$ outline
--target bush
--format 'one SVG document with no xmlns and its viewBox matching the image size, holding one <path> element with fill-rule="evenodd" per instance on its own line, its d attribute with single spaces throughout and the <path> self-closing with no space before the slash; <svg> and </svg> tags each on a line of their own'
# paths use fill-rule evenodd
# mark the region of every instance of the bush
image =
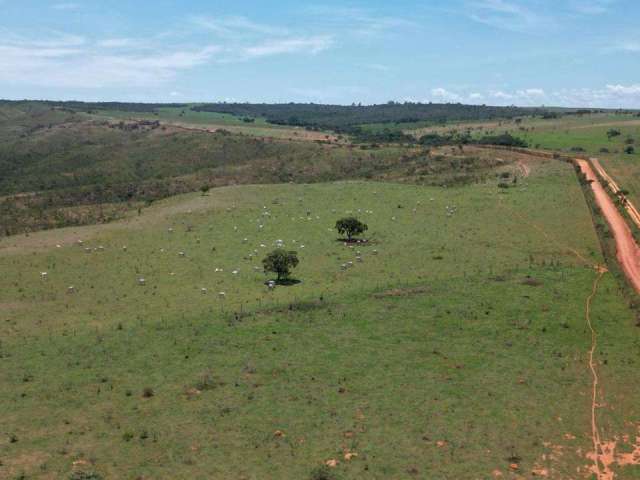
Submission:
<svg viewBox="0 0 640 480">
<path fill-rule="evenodd" d="M 616 137 L 621 135 L 621 134 L 620 130 L 615 129 L 611 129 L 607 131 L 607 136 L 609 140 L 612 138 Z"/>
<path fill-rule="evenodd" d="M 625 148 L 624 151 L 627 154 L 634 154 L 635 152 L 635 150 L 633 146 L 629 146 Z"/>
<path fill-rule="evenodd" d="M 491 135 L 482 137 L 478 142 L 478 144 L 504 146 L 513 147 L 528 148 L 528 143 L 522 139 L 515 137 L 508 133 L 505 133 L 500 135 Z"/>
<path fill-rule="evenodd" d="M 69 480 L 102 480 L 103 478 L 102 476 L 97 473 L 93 472 L 77 471 L 71 474 L 69 478 L 71 479 Z"/>
<path fill-rule="evenodd" d="M 316 468 L 312 471 L 310 476 L 310 480 L 333 480 L 336 478 L 332 471 L 331 471 L 329 467 L 323 465 L 323 466 Z"/>
</svg>

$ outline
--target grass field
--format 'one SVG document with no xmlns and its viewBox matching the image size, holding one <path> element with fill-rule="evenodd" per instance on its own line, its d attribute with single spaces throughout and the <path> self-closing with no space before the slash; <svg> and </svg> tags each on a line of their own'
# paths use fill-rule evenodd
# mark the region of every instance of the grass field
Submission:
<svg viewBox="0 0 640 480">
<path fill-rule="evenodd" d="M 600 158 L 607 170 L 623 188 L 629 191 L 630 197 L 636 204 L 640 204 L 640 118 L 634 114 L 603 113 L 578 116 L 562 116 L 556 119 L 524 118 L 518 123 L 513 120 L 465 123 L 423 128 L 410 128 L 405 131 L 417 136 L 434 132 L 441 134 L 455 130 L 459 132 L 467 131 L 477 138 L 487 134 L 496 134 L 507 132 L 524 140 L 532 147 L 555 151 L 560 151 Z M 610 139 L 606 133 L 613 129 L 618 130 L 620 134 Z M 627 146 L 632 146 L 636 152 L 631 154 L 625 153 Z"/>
<path fill-rule="evenodd" d="M 555 161 L 538 161 L 529 176 L 507 190 L 497 188 L 497 181 L 447 188 L 366 182 L 228 187 L 213 190 L 209 195 L 189 194 L 160 201 L 126 222 L 51 231 L 0 240 L 0 411 L 0 478 L 70 478 L 74 472 L 97 473 L 102 478 L 286 479 L 495 478 L 499 472 L 506 478 L 588 478 L 592 445 L 590 417 L 592 381 L 586 360 L 591 342 L 583 311 L 597 274 L 592 266 L 603 262 L 589 213 L 571 166 Z M 636 376 L 639 332 L 613 277 L 605 275 L 593 303 L 592 320 L 599 334 L 596 356 L 602 395 L 597 421 L 604 439 L 618 440 L 618 452 L 630 451 L 638 428 L 640 391 L 628 380 Z M 302 283 L 268 292 L 265 275 L 253 269 L 278 238 L 299 253 L 301 262 L 294 274 Z M 352 211 L 369 224 L 368 246 L 345 246 L 331 229 L 337 217 Z M 640 478 L 639 468 L 614 466 L 623 478 Z M 349 260 L 355 265 L 344 272 L 339 266 Z M 359 249 L 364 262 L 354 261 Z"/>
</svg>

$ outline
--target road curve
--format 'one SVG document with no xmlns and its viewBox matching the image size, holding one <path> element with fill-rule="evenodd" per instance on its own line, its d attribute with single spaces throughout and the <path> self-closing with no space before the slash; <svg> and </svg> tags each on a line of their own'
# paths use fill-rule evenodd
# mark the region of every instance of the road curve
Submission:
<svg viewBox="0 0 640 480">
<path fill-rule="evenodd" d="M 640 293 L 640 249 L 634 239 L 629 227 L 611 199 L 602 186 L 588 161 L 581 159 L 576 159 L 575 161 L 589 182 L 593 191 L 597 205 L 598 205 L 609 225 L 615 240 L 616 248 L 616 256 L 624 272 L 636 291 Z"/>
</svg>

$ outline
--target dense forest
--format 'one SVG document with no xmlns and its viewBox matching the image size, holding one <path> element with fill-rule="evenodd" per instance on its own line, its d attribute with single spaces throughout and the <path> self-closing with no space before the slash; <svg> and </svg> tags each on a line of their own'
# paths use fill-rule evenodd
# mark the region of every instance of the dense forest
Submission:
<svg viewBox="0 0 640 480">
<path fill-rule="evenodd" d="M 391 102 L 380 105 L 353 105 L 349 106 L 289 103 L 283 104 L 263 104 L 221 103 L 197 105 L 191 108 L 195 111 L 226 113 L 244 117 L 261 117 L 274 124 L 298 126 L 321 129 L 328 129 L 344 133 L 353 133 L 358 125 L 376 123 L 404 123 L 426 121 L 436 123 L 444 123 L 450 121 L 469 121 L 502 118 L 508 119 L 528 115 L 542 115 L 546 113 L 546 109 L 536 108 L 508 107 L 496 107 L 480 105 L 404 103 Z"/>
</svg>

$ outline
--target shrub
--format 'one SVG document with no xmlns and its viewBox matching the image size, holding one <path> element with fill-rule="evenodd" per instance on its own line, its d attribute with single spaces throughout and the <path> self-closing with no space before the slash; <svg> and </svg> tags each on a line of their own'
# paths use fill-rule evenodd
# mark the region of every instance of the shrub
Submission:
<svg viewBox="0 0 640 480">
<path fill-rule="evenodd" d="M 478 142 L 479 144 L 515 147 L 528 148 L 528 143 L 522 139 L 515 137 L 508 133 L 497 135 L 490 135 L 482 137 Z"/>
<path fill-rule="evenodd" d="M 635 152 L 635 150 L 633 146 L 629 146 L 625 148 L 624 151 L 627 154 L 634 154 Z"/>
<path fill-rule="evenodd" d="M 154 396 L 154 390 L 150 387 L 145 387 L 143 390 L 142 396 L 145 398 L 150 398 Z"/>
<path fill-rule="evenodd" d="M 310 476 L 310 480 L 333 480 L 336 478 L 335 476 L 328 466 L 323 466 L 316 468 L 312 471 Z"/>
<path fill-rule="evenodd" d="M 607 131 L 607 136 L 609 140 L 614 137 L 620 136 L 621 134 L 620 130 L 615 129 L 611 129 Z"/>
<path fill-rule="evenodd" d="M 69 478 L 71 479 L 69 480 L 102 480 L 103 478 L 102 476 L 95 472 L 76 471 L 71 474 Z"/>
</svg>

